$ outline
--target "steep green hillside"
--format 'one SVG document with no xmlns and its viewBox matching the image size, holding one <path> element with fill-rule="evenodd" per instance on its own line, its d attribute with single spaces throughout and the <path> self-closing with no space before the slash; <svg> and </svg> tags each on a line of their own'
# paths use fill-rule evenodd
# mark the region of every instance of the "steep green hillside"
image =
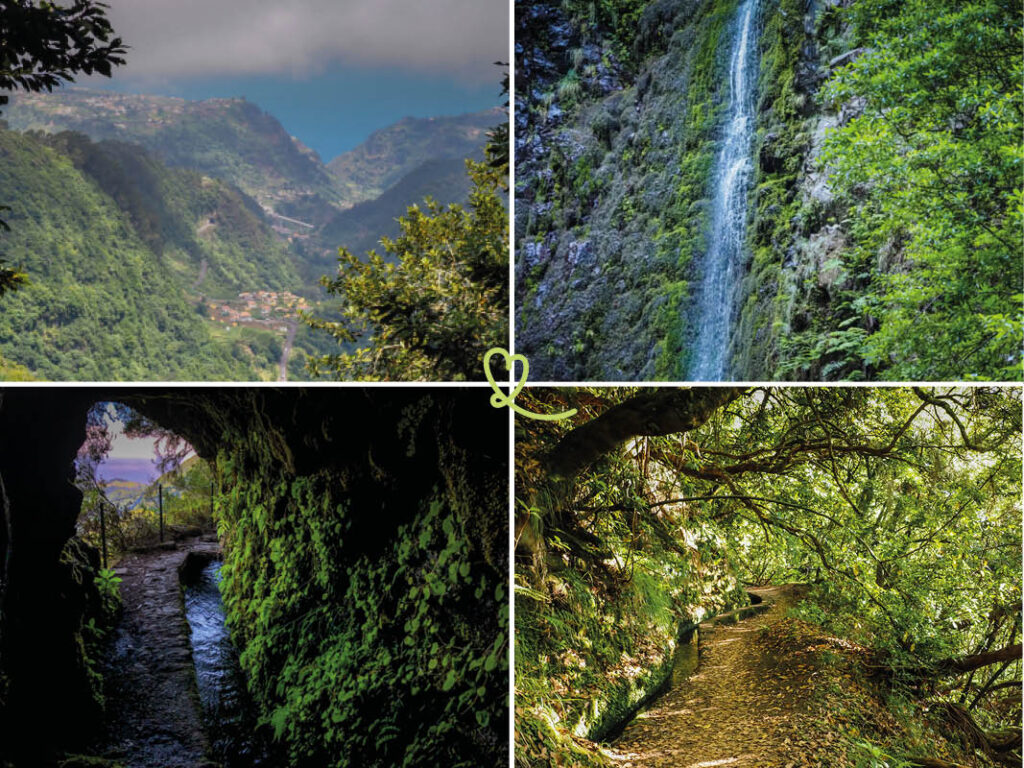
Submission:
<svg viewBox="0 0 1024 768">
<path fill-rule="evenodd" d="M 286 216 L 300 214 L 321 222 L 330 215 L 336 196 L 331 179 L 316 154 L 287 133 L 276 119 L 243 98 L 209 100 L 194 102 L 177 98 L 122 94 L 69 87 L 52 94 L 19 94 L 13 98 L 5 116 L 14 130 L 79 131 L 95 139 L 114 139 L 140 144 L 155 152 L 169 165 L 190 168 L 233 183 L 265 205 Z"/>
<path fill-rule="evenodd" d="M 464 160 L 456 158 L 427 161 L 396 182 L 376 199 L 365 201 L 337 214 L 320 229 L 308 244 L 303 245 L 303 264 L 308 267 L 310 277 L 315 278 L 335 271 L 339 246 L 359 255 L 378 247 L 381 237 L 396 237 L 399 233 L 398 218 L 404 215 L 409 205 L 420 204 L 429 197 L 443 204 L 465 202 L 469 192 L 470 182 Z"/>
<path fill-rule="evenodd" d="M 115 144 L 91 146 L 80 137 L 63 135 L 52 140 L 53 145 L 66 147 L 75 161 L 36 137 L 0 130 L 0 182 L 11 230 L 0 241 L 5 256 L 28 272 L 30 285 L 4 297 L 0 319 L 0 353 L 7 362 L 22 366 L 45 379 L 109 380 L 250 380 L 273 361 L 258 353 L 257 338 L 235 338 L 229 343 L 214 343 L 206 322 L 186 296 L 187 283 L 197 278 L 195 261 L 207 259 L 216 281 L 225 287 L 243 276 L 231 273 L 243 263 L 238 233 L 200 244 L 195 238 L 193 253 L 183 249 L 190 227 L 198 225 L 202 216 L 228 216 L 238 195 L 221 185 L 206 185 L 197 177 L 163 173 L 143 155 Z M 204 203 L 175 196 L 193 183 L 209 193 Z M 289 267 L 278 265 L 278 279 L 285 280 Z M 123 200 L 128 212 L 123 212 L 114 198 Z"/>
<path fill-rule="evenodd" d="M 481 159 L 482 148 L 487 141 L 487 132 L 505 119 L 501 109 L 494 108 L 483 112 L 431 118 L 406 118 L 393 125 L 375 132 L 360 146 L 330 161 L 327 166 L 345 200 L 357 202 L 374 198 L 428 160 L 443 159 Z"/>
<path fill-rule="evenodd" d="M 154 254 L 162 258 L 184 286 L 210 297 L 230 297 L 255 287 L 272 289 L 295 288 L 299 282 L 286 247 L 266 223 L 258 204 L 243 193 L 225 183 L 188 170 L 168 168 L 140 146 L 110 141 L 94 143 L 81 134 L 64 132 L 42 140 L 67 157 L 126 212 L 137 234 Z"/>
<path fill-rule="evenodd" d="M 731 325 L 720 341 L 727 379 L 1012 380 L 1021 378 L 1022 299 L 1019 197 L 1021 158 L 1020 28 L 1017 10 L 1000 0 L 943 0 L 822 2 L 752 0 L 748 3 L 701 0 L 571 0 L 517 5 L 516 247 L 517 340 L 538 378 L 553 380 L 687 379 L 701 317 L 696 310 L 707 255 L 719 234 L 711 230 L 720 196 L 714 186 L 731 98 L 730 69 L 740 8 L 754 7 L 758 71 L 750 99 L 755 123 L 748 159 L 744 244 L 733 269 Z"/>
</svg>

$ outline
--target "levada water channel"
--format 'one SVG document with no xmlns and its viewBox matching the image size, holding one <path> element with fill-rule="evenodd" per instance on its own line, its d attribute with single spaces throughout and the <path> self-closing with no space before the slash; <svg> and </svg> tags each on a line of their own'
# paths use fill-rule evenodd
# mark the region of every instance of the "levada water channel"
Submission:
<svg viewBox="0 0 1024 768">
<path fill-rule="evenodd" d="M 185 586 L 185 612 L 189 626 L 197 683 L 205 722 L 214 758 L 225 768 L 248 768 L 271 765 L 266 746 L 258 736 L 254 707 L 248 696 L 244 677 L 239 665 L 236 650 L 231 641 L 219 588 L 221 560 L 203 560 L 186 564 L 181 577 Z"/>
</svg>

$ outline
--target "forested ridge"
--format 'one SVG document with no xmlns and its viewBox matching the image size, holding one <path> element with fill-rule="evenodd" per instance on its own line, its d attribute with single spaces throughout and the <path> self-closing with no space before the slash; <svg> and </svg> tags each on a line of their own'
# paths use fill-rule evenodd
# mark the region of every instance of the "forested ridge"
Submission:
<svg viewBox="0 0 1024 768">
<path fill-rule="evenodd" d="M 240 328 L 226 344 L 216 340 L 204 315 L 203 297 L 227 298 L 255 283 L 272 288 L 297 288 L 299 281 L 286 248 L 263 221 L 253 202 L 227 185 L 192 172 L 169 170 L 139 147 L 109 142 L 95 144 L 80 134 L 64 133 L 49 137 L 1 131 L 4 161 L 0 169 L 0 186 L 14 196 L 7 218 L 12 230 L 3 237 L 4 256 L 27 272 L 28 286 L 6 296 L 0 319 L 0 343 L 4 357 L 40 378 L 94 380 L 141 380 L 256 379 L 278 361 L 273 334 Z"/>
<path fill-rule="evenodd" d="M 690 379 L 706 253 L 720 233 L 710 231 L 720 191 L 713 185 L 731 100 L 730 63 L 740 11 L 753 7 L 756 71 L 743 222 L 747 231 L 728 291 L 733 308 L 725 353 L 726 379 L 1017 380 L 1021 377 L 1021 308 L 1024 301 L 1019 209 L 1022 113 L 1019 7 L 1004 1 L 889 0 L 708 2 L 700 0 L 610 0 L 596 3 L 517 3 L 517 337 L 538 376 L 560 380 Z"/>
<path fill-rule="evenodd" d="M 726 759 L 744 765 L 883 766 L 1017 765 L 1020 760 L 1021 587 L 1021 404 L 1019 391 L 991 389 L 646 389 L 528 389 L 528 407 L 542 412 L 581 411 L 567 422 L 518 421 L 516 497 L 516 756 L 519 765 L 674 765 Z M 732 613 L 752 600 L 746 590 L 761 585 L 783 590 L 782 607 L 760 619 Z M 744 632 L 715 628 L 717 615 L 739 619 Z M 643 706 L 656 708 L 636 721 L 619 743 L 614 739 Z M 743 644 L 745 655 L 732 658 L 721 639 Z M 688 648 L 700 655 L 695 667 L 679 668 Z M 710 680 L 720 679 L 722 687 L 709 694 Z M 673 746 L 669 728 L 683 728 Z M 665 707 L 656 697 L 668 689 Z"/>
</svg>

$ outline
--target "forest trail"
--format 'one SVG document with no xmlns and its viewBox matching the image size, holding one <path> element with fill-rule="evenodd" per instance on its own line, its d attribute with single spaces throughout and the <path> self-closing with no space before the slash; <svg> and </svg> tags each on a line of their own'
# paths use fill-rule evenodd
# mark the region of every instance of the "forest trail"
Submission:
<svg viewBox="0 0 1024 768">
<path fill-rule="evenodd" d="M 185 619 L 179 570 L 191 551 L 215 557 L 220 551 L 218 542 L 202 538 L 193 538 L 164 545 L 160 548 L 127 556 L 117 567 L 124 610 L 113 640 L 108 666 L 105 670 L 108 730 L 104 752 L 130 768 L 215 768 L 207 758 L 209 744 L 203 725 L 195 678 L 188 625 Z"/>
<path fill-rule="evenodd" d="M 769 768 L 807 768 L 824 764 L 812 760 L 802 745 L 813 729 L 808 727 L 809 701 L 815 672 L 812 663 L 800 664 L 800 655 L 778 656 L 764 644 L 762 628 L 775 625 L 784 618 L 787 608 L 798 599 L 798 588 L 789 585 L 748 590 L 773 604 L 767 611 L 732 625 L 710 627 L 711 621 L 701 625 L 700 665 L 690 677 L 673 688 L 627 726 L 620 738 L 606 752 L 616 765 L 626 768 L 708 768 L 722 766 Z"/>
</svg>

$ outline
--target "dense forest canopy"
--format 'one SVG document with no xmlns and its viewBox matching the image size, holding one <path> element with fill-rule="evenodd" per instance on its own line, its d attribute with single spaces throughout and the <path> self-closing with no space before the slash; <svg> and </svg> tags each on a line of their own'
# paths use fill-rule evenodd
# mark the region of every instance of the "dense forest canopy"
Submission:
<svg viewBox="0 0 1024 768">
<path fill-rule="evenodd" d="M 631 615 L 613 634 L 615 647 L 583 654 L 592 678 L 572 683 L 598 699 L 624 654 L 637 653 L 638 638 L 664 632 L 670 644 L 678 624 L 734 601 L 736 584 L 810 583 L 809 597 L 794 610 L 829 631 L 872 650 L 873 664 L 886 672 L 889 689 L 903 691 L 925 711 L 941 703 L 964 708 L 985 730 L 1020 729 L 1020 707 L 1000 710 L 994 694 L 1019 683 L 1021 647 L 1021 392 L 988 388 L 935 389 L 721 388 L 706 390 L 531 390 L 532 407 L 559 411 L 571 405 L 581 411 L 570 423 L 521 422 L 518 463 L 517 578 L 518 673 L 520 746 L 530 755 L 552 746 L 536 719 L 547 707 L 559 712 L 568 725 L 589 722 L 570 692 L 540 681 L 549 676 L 563 682 L 572 675 L 555 661 L 560 627 L 572 623 L 579 634 L 573 647 L 599 641 L 565 612 L 566 605 L 595 614 Z M 992 759 L 1003 756 L 991 738 Z M 630 604 L 638 591 L 649 597 Z"/>
</svg>

